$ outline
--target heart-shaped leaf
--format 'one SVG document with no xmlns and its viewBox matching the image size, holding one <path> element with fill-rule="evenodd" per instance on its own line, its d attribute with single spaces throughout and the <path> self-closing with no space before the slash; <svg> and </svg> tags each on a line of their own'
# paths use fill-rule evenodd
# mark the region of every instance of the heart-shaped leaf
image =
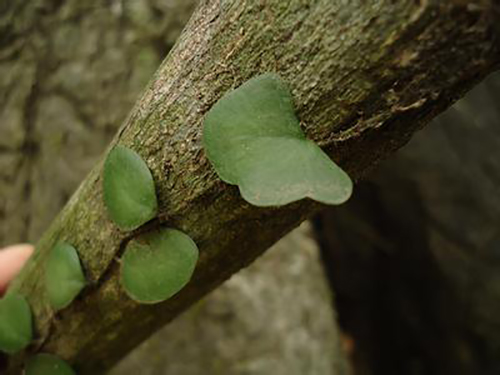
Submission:
<svg viewBox="0 0 500 375">
<path fill-rule="evenodd" d="M 181 231 L 173 229 L 160 229 L 160 230 L 142 235 L 128 243 L 121 263 L 121 283 L 128 295 L 133 299 L 141 303 L 156 303 L 166 300 L 178 292 L 188 283 L 194 271 L 198 257 L 198 248 L 192 239 Z"/>
<path fill-rule="evenodd" d="M 30 306 L 24 297 L 18 294 L 10 293 L 0 300 L 0 350 L 9 354 L 13 354 L 25 348 L 32 341 L 32 316 Z"/>
<path fill-rule="evenodd" d="M 64 361 L 58 357 L 50 354 L 39 354 L 27 360 L 25 371 L 25 375 L 76 375 L 75 371 Z"/>
<path fill-rule="evenodd" d="M 137 153 L 123 146 L 116 146 L 108 155 L 104 166 L 103 181 L 104 199 L 107 210 L 110 217 L 120 229 L 128 231 L 135 229 L 155 217 L 158 209 L 154 181 L 150 171 L 145 163 Z"/>
<path fill-rule="evenodd" d="M 51 306 L 57 310 L 67 307 L 79 293 L 85 285 L 85 278 L 76 249 L 69 244 L 60 242 L 52 249 L 47 261 L 45 271 L 45 285 L 47 293 Z"/>
<path fill-rule="evenodd" d="M 339 167 L 314 143 L 306 138 L 295 115 L 292 97 L 284 83 L 277 75 L 268 73 L 249 80 L 237 89 L 223 96 L 208 113 L 204 122 L 203 142 L 208 157 L 221 179 L 228 183 L 238 185 L 243 198 L 253 205 L 260 206 L 279 206 L 308 197 L 327 204 L 341 204 L 350 197 L 352 190 L 352 182 L 348 175 Z"/>
</svg>

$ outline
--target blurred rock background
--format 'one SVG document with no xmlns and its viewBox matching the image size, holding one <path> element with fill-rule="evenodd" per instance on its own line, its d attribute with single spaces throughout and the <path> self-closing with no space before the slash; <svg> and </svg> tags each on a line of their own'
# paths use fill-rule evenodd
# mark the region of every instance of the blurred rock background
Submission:
<svg viewBox="0 0 500 375">
<path fill-rule="evenodd" d="M 134 104 L 140 93 L 174 43 L 194 8 L 196 1 L 180 0 L 157 1 L 141 0 L 38 0 L 28 1 L 15 0 L 0 2 L 0 245 L 24 241 L 36 241 L 102 153 Z"/>
</svg>

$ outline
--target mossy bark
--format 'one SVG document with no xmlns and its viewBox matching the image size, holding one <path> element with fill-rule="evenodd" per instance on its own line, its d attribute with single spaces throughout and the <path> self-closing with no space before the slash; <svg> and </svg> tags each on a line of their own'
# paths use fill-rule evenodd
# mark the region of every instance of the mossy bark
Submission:
<svg viewBox="0 0 500 375">
<path fill-rule="evenodd" d="M 325 0 L 312 2 L 275 0 L 267 2 L 205 1 L 201 3 L 176 45 L 155 75 L 150 85 L 113 141 L 132 148 L 141 154 L 152 170 L 158 190 L 161 215 L 142 231 L 164 225 L 179 228 L 190 235 L 200 246 L 200 259 L 193 281 L 175 297 L 165 303 L 152 306 L 139 305 L 128 299 L 119 286 L 117 258 L 127 242 L 136 235 L 120 232 L 108 219 L 102 202 L 101 177 L 102 163 L 98 163 L 41 239 L 35 255 L 12 287 L 28 296 L 36 317 L 38 341 L 30 350 L 54 352 L 67 359 L 84 373 L 96 373 L 109 367 L 128 350 L 253 260 L 274 242 L 322 206 L 307 200 L 276 209 L 255 208 L 242 201 L 236 188 L 221 183 L 207 161 L 200 143 L 203 115 L 226 91 L 264 71 L 276 71 L 291 87 L 298 115 L 308 136 L 319 144 L 357 180 L 379 159 L 404 144 L 412 134 L 495 68 L 500 61 L 497 23 L 498 5 L 491 1 L 403 1 L 349 2 Z M 90 285 L 73 305 L 55 316 L 48 306 L 42 284 L 43 264 L 49 250 L 58 239 L 70 242 L 79 250 Z M 10 359 L 8 373 L 16 373 L 25 353 Z"/>
</svg>

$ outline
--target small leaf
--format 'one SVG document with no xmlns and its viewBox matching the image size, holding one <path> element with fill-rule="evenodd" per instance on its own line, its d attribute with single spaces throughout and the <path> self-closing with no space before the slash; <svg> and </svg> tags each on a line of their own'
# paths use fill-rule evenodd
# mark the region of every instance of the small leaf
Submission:
<svg viewBox="0 0 500 375">
<path fill-rule="evenodd" d="M 329 158 L 316 144 L 305 137 L 294 111 L 292 97 L 282 80 L 276 74 L 265 74 L 250 80 L 237 89 L 223 96 L 208 113 L 204 122 L 203 141 L 207 156 L 221 179 L 228 183 L 238 185 L 243 198 L 253 205 L 260 206 L 278 206 L 287 204 L 307 197 L 328 204 L 341 204 L 350 197 L 352 190 L 352 182 L 348 175 Z"/>
<path fill-rule="evenodd" d="M 9 354 L 13 354 L 25 348 L 32 341 L 32 316 L 30 306 L 24 297 L 18 294 L 10 293 L 0 300 L 0 350 Z"/>
<path fill-rule="evenodd" d="M 157 212 L 157 201 L 154 182 L 151 173 L 146 164 L 137 153 L 123 146 L 116 146 L 108 155 L 104 166 L 103 181 L 104 199 L 107 210 L 110 217 L 120 229 L 128 231 L 135 229 L 142 225 L 156 216 Z"/>
<path fill-rule="evenodd" d="M 67 243 L 58 243 L 51 251 L 46 264 L 45 273 L 45 285 L 49 300 L 52 307 L 57 310 L 63 309 L 69 305 L 79 293 L 85 285 L 85 278 L 76 249 Z"/>
<path fill-rule="evenodd" d="M 64 361 L 58 357 L 50 354 L 38 354 L 28 360 L 26 366 L 25 371 L 25 375 L 76 375 L 75 371 Z"/>
<path fill-rule="evenodd" d="M 122 259 L 121 274 L 121 283 L 128 295 L 133 299 L 141 303 L 157 303 L 168 299 L 182 289 L 189 281 L 194 271 L 198 257 L 198 248 L 192 239 L 181 231 L 173 229 L 161 229 L 161 230 L 143 235 L 129 242 Z"/>
</svg>

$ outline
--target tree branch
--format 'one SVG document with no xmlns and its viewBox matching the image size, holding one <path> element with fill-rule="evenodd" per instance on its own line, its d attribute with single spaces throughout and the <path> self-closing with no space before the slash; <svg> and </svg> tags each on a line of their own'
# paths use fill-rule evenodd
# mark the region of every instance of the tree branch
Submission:
<svg viewBox="0 0 500 375">
<path fill-rule="evenodd" d="M 249 2 L 235 1 L 203 1 L 112 144 L 120 143 L 138 151 L 150 166 L 156 182 L 160 206 L 160 216 L 140 231 L 150 230 L 160 225 L 179 228 L 190 235 L 200 247 L 200 258 L 193 281 L 175 297 L 158 305 L 140 305 L 128 299 L 119 286 L 117 258 L 128 241 L 136 235 L 120 232 L 107 217 L 102 201 L 101 178 L 102 162 L 91 172 L 38 244 L 37 252 L 13 286 L 28 297 L 35 314 L 38 340 L 27 352 L 44 351 L 58 354 L 73 364 L 80 374 L 95 374 L 107 369 L 130 349 L 253 260 L 273 243 L 322 206 L 306 200 L 280 208 L 266 209 L 252 207 L 240 198 L 237 188 L 221 183 L 207 161 L 200 141 L 203 116 L 224 93 L 261 72 L 275 71 L 290 85 L 300 120 L 307 135 L 321 146 L 357 180 L 381 158 L 404 144 L 412 134 L 497 67 L 500 61 L 499 39 L 494 26 L 493 1 L 435 0 L 409 1 L 288 1 Z M 76 302 L 56 315 L 49 308 L 43 288 L 43 263 L 54 243 L 60 240 L 67 241 L 78 249 L 90 283 Z M 18 373 L 26 352 L 9 359 L 7 374 Z"/>
</svg>

